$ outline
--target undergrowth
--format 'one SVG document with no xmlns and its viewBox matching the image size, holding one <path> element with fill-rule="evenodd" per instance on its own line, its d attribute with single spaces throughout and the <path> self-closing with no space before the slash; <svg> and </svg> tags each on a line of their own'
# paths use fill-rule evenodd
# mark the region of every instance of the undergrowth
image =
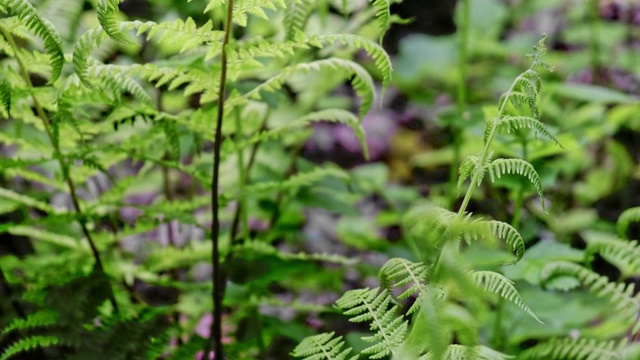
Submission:
<svg viewBox="0 0 640 360">
<path fill-rule="evenodd" d="M 508 138 L 526 145 L 543 141 L 562 147 L 554 132 L 543 122 L 539 99 L 550 65 L 545 62 L 545 37 L 536 44 L 529 68 L 516 77 L 495 108 L 487 109 L 481 151 L 461 161 L 463 133 L 455 134 L 452 166 L 458 166 L 457 189 L 447 185 L 446 203 L 416 200 L 417 192 L 398 193 L 376 182 L 377 167 L 344 170 L 331 163 L 316 164 L 300 156 L 316 124 L 347 124 L 365 160 L 370 156 L 363 121 L 391 85 L 392 61 L 380 44 L 391 24 L 403 21 L 390 13 L 395 0 L 228 0 L 188 1 L 166 13 L 163 0 L 154 5 L 162 20 L 128 16 L 119 10 L 124 0 L 0 0 L 0 256 L 0 359 L 194 359 L 279 359 L 289 356 L 308 360 L 333 359 L 637 359 L 640 302 L 632 281 L 640 271 L 638 240 L 627 240 L 630 224 L 640 221 L 640 208 L 630 208 L 619 216 L 616 232 L 584 231 L 585 250 L 532 265 L 531 250 L 518 230 L 526 225 L 522 212 L 532 194 L 538 201 L 527 210 L 544 218 L 549 202 L 543 191 L 545 180 L 527 158 L 508 156 L 498 142 Z M 605 336 L 585 326 L 584 334 L 557 332 L 519 350 L 503 345 L 510 334 L 503 323 L 515 308 L 528 330 L 537 331 L 555 320 L 541 315 L 547 294 L 586 293 L 606 311 L 599 318 L 613 334 Z M 366 222 L 356 221 L 339 229 L 342 242 L 322 242 L 323 236 L 302 228 L 314 220 L 308 209 L 319 208 L 345 216 L 345 224 L 357 218 L 359 203 L 376 196 L 400 213 L 396 219 L 405 235 L 396 249 L 379 243 Z M 473 214 L 474 198 L 491 183 L 515 179 L 518 185 L 510 224 L 491 214 Z M 470 1 L 463 1 L 457 116 L 467 116 L 470 31 Z M 377 286 L 352 274 L 371 270 L 358 262 L 350 248 L 388 251 L 377 272 Z M 616 280 L 593 270 L 593 263 L 602 257 L 622 273 Z M 521 267 L 532 268 L 535 288 L 509 276 Z M 500 252 L 479 265 L 474 250 Z M 325 292 L 340 294 L 332 309 L 331 302 Z M 316 302 L 297 301 L 304 296 L 317 296 Z M 407 213 L 397 203 L 412 204 Z M 461 121 L 451 127 L 466 131 Z M 623 154 L 614 144 L 609 152 Z"/>
</svg>

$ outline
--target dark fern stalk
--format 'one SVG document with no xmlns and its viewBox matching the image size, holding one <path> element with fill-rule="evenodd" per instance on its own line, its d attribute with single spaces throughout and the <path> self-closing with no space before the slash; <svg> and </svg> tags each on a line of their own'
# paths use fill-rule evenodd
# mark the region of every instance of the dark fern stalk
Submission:
<svg viewBox="0 0 640 360">
<path fill-rule="evenodd" d="M 233 0 L 228 0 L 226 11 L 226 15 L 224 29 L 224 36 L 221 51 L 221 75 L 218 94 L 218 104 L 214 146 L 214 154 L 212 174 L 211 197 L 213 218 L 211 226 L 212 248 L 212 256 L 213 270 L 212 275 L 213 321 L 211 327 L 209 341 L 205 342 L 204 353 L 205 358 L 208 358 L 211 344 L 213 342 L 215 355 L 217 359 L 224 359 L 224 351 L 222 343 L 222 306 L 224 294 L 224 278 L 221 268 L 221 261 L 219 249 L 220 235 L 220 226 L 219 213 L 220 209 L 219 198 L 219 172 L 221 157 L 222 127 L 224 111 L 227 69 L 227 61 L 226 48 L 229 43 L 232 25 L 233 5 Z"/>
<path fill-rule="evenodd" d="M 46 133 L 53 147 L 54 157 L 57 159 L 62 171 L 62 175 L 68 187 L 71 199 L 73 203 L 76 214 L 76 218 L 81 228 L 82 232 L 90 246 L 95 263 L 95 269 L 104 273 L 104 269 L 98 249 L 86 225 L 86 218 L 81 209 L 75 185 L 70 176 L 70 167 L 60 150 L 58 139 L 53 135 L 50 121 L 33 92 L 31 96 L 38 116 L 42 122 Z M 15 54 L 15 58 L 18 64 L 23 79 L 29 88 L 34 88 L 27 70 L 27 68 L 22 60 L 18 55 L 19 51 L 12 34 L 0 25 L 0 31 L 7 41 Z M 115 311 L 118 312 L 118 306 L 112 291 L 110 291 L 109 300 Z"/>
</svg>

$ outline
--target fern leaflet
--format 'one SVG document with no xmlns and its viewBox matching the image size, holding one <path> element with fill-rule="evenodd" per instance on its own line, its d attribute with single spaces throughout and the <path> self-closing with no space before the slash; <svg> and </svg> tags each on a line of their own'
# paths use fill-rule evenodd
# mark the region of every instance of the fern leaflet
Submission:
<svg viewBox="0 0 640 360">
<path fill-rule="evenodd" d="M 324 333 L 307 337 L 300 342 L 293 351 L 291 355 L 297 358 L 303 358 L 303 360 L 354 360 L 358 359 L 358 355 L 349 357 L 352 349 L 350 348 L 343 349 L 345 345 L 342 336 L 334 337 L 334 332 L 329 333 Z"/>
<path fill-rule="evenodd" d="M 400 317 L 396 316 L 398 309 L 397 305 L 388 308 L 392 300 L 387 290 L 380 291 L 379 288 L 371 289 L 367 288 L 347 291 L 341 298 L 336 301 L 337 306 L 342 310 L 345 315 L 352 316 L 350 322 L 357 322 L 370 321 L 370 329 L 376 332 L 371 336 L 363 337 L 363 341 L 375 343 L 361 352 L 365 354 L 370 354 L 370 357 L 375 359 L 383 357 L 395 352 L 398 347 L 402 345 L 407 329 L 408 323 Z"/>
</svg>

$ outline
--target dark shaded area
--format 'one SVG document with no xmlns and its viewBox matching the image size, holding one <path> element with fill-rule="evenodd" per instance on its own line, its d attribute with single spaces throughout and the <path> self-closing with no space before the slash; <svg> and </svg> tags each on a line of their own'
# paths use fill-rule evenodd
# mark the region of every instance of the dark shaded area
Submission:
<svg viewBox="0 0 640 360">
<path fill-rule="evenodd" d="M 454 9 L 458 0 L 404 0 L 402 3 L 392 5 L 392 13 L 396 14 L 402 18 L 411 20 L 410 24 L 394 24 L 385 36 L 384 45 L 385 49 L 392 54 L 397 53 L 399 43 L 402 38 L 408 35 L 418 33 L 433 35 L 447 35 L 456 32 L 456 26 L 454 22 Z"/>
</svg>

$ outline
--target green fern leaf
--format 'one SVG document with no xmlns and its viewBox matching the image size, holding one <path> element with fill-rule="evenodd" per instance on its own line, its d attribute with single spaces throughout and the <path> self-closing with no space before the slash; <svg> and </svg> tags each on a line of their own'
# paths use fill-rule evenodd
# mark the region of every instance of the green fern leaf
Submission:
<svg viewBox="0 0 640 360">
<path fill-rule="evenodd" d="M 120 28 L 116 16 L 119 12 L 119 4 L 125 0 L 100 0 L 96 9 L 100 25 L 106 34 L 113 40 L 120 43 L 128 44 L 132 43 Z"/>
<path fill-rule="evenodd" d="M 457 187 L 460 188 L 466 179 L 471 175 L 473 171 L 476 171 L 479 167 L 480 158 L 477 156 L 469 156 L 464 159 L 460 165 L 459 170 L 459 176 L 458 180 Z"/>
<path fill-rule="evenodd" d="M 55 311 L 49 310 L 41 310 L 34 313 L 28 315 L 26 319 L 18 318 L 14 319 L 3 331 L 4 335 L 8 333 L 15 330 L 22 331 L 35 328 L 48 326 L 55 324 L 58 315 Z"/>
<path fill-rule="evenodd" d="M 4 74 L 4 72 L 0 72 L 0 106 L 1 114 L 6 118 L 10 117 L 11 103 L 11 96 L 12 88 L 11 84 Z"/>
<path fill-rule="evenodd" d="M 626 239 L 627 238 L 627 230 L 630 224 L 636 222 L 640 222 L 640 207 L 635 207 L 624 210 L 618 218 L 616 225 L 617 231 L 620 236 Z"/>
<path fill-rule="evenodd" d="M 504 299 L 513 303 L 532 317 L 541 324 L 543 323 L 525 303 L 510 279 L 498 273 L 490 271 L 472 271 L 472 276 L 477 283 L 484 288 L 485 291 L 498 295 Z"/>
<path fill-rule="evenodd" d="M 371 358 L 375 359 L 384 357 L 395 352 L 402 344 L 407 331 L 408 323 L 396 315 L 398 307 L 394 305 L 389 310 L 389 305 L 392 299 L 387 290 L 379 291 L 379 288 L 371 289 L 367 288 L 347 291 L 341 298 L 336 301 L 337 306 L 342 310 L 345 315 L 352 316 L 350 322 L 358 322 L 369 321 L 371 330 L 375 331 L 375 335 L 363 337 L 363 340 L 374 344 L 363 350 L 362 353 L 369 354 Z"/>
<path fill-rule="evenodd" d="M 637 241 L 627 241 L 607 236 L 599 236 L 596 233 L 589 232 L 582 234 L 587 243 L 587 249 L 590 254 L 598 253 L 608 260 L 617 265 L 623 272 L 628 270 L 631 274 L 640 272 L 640 246 Z"/>
<path fill-rule="evenodd" d="M 250 15 L 267 20 L 269 19 L 265 11 L 266 10 L 276 10 L 280 8 L 286 9 L 287 5 L 284 0 L 238 0 L 240 1 L 235 1 L 233 11 L 233 22 L 243 27 L 247 27 L 248 15 Z M 211 0 L 205 9 L 205 12 L 223 5 L 227 1 L 221 0 Z"/>
<path fill-rule="evenodd" d="M 514 356 L 507 355 L 482 345 L 472 347 L 456 344 L 448 346 L 441 360 L 505 360 L 512 359 Z M 427 353 L 419 358 L 419 360 L 432 360 L 431 354 Z"/>
<path fill-rule="evenodd" d="M 552 133 L 548 129 L 545 124 L 535 118 L 524 116 L 503 116 L 498 122 L 496 131 L 500 133 L 514 133 L 517 129 L 527 128 L 535 130 L 536 135 L 539 135 L 552 141 L 562 148 L 562 146 Z"/>
<path fill-rule="evenodd" d="M 316 2 L 312 0 L 301 0 L 301 1 L 290 4 L 286 12 L 284 22 L 285 28 L 285 32 L 287 36 L 287 40 L 294 40 L 297 30 L 303 30 L 316 4 Z"/>
<path fill-rule="evenodd" d="M 405 299 L 415 294 L 419 296 L 423 295 L 425 291 L 428 272 L 428 267 L 422 263 L 415 263 L 402 258 L 393 258 L 388 260 L 380 270 L 378 275 L 385 287 L 390 293 L 392 287 L 408 287 L 405 291 L 398 296 L 398 299 Z M 419 309 L 420 301 L 415 301 L 406 314 L 410 315 Z"/>
<path fill-rule="evenodd" d="M 299 173 L 285 180 L 259 183 L 248 186 L 245 187 L 242 196 L 249 196 L 262 193 L 278 191 L 296 192 L 300 187 L 308 186 L 328 176 L 332 176 L 347 181 L 349 178 L 349 174 L 338 168 L 322 168 L 318 167 L 311 171 L 303 173 Z"/>
<path fill-rule="evenodd" d="M 348 357 L 351 352 L 352 348 L 347 348 L 343 350 L 345 343 L 342 339 L 342 336 L 334 337 L 335 333 L 331 332 L 332 333 L 324 333 L 304 338 L 294 349 L 291 355 L 297 358 L 303 358 L 303 360 L 343 360 L 347 359 L 354 360 L 358 359 L 358 356 Z"/>
<path fill-rule="evenodd" d="M 599 341 L 595 339 L 589 339 L 585 338 L 577 339 L 563 338 L 565 339 L 553 339 L 528 349 L 521 353 L 518 358 L 524 360 L 534 359 L 547 360 L 623 360 L 619 349 L 623 347 L 625 343 L 624 341 L 616 345 L 615 341 Z"/>
<path fill-rule="evenodd" d="M 391 5 L 389 0 L 369 0 L 369 1 L 375 10 L 375 16 L 377 20 L 378 29 L 379 37 L 379 41 L 382 42 L 384 35 L 389 28 L 391 24 L 390 20 L 391 18 L 390 7 Z"/>
<path fill-rule="evenodd" d="M 487 167 L 491 180 L 495 182 L 495 178 L 499 178 L 505 174 L 517 174 L 526 177 L 535 187 L 541 202 L 543 210 L 545 210 L 544 197 L 541 178 L 531 164 L 524 160 L 520 159 L 495 159 Z"/>
<path fill-rule="evenodd" d="M 499 238 L 504 240 L 513 250 L 517 258 L 512 262 L 514 263 L 518 262 L 523 256 L 525 251 L 525 246 L 524 241 L 522 237 L 518 231 L 509 224 L 499 221 L 492 220 L 488 222 L 492 232 Z"/>
<path fill-rule="evenodd" d="M 614 305 L 614 311 L 619 312 L 630 320 L 634 320 L 640 308 L 640 304 L 637 298 L 633 296 L 634 290 L 634 284 L 630 284 L 610 282 L 607 276 L 598 274 L 577 264 L 563 261 L 548 263 L 541 271 L 541 281 L 547 282 L 558 276 L 571 276 L 576 278 L 582 282 L 593 293 L 598 297 L 605 298 Z"/>
<path fill-rule="evenodd" d="M 330 58 L 311 62 L 292 65 L 284 68 L 276 75 L 265 81 L 241 97 L 228 99 L 227 106 L 230 108 L 242 103 L 248 99 L 253 99 L 260 100 L 260 91 L 273 92 L 279 90 L 290 76 L 298 72 L 319 71 L 340 71 L 344 73 L 347 78 L 353 76 L 351 82 L 355 91 L 361 100 L 359 113 L 361 118 L 368 113 L 373 103 L 373 97 L 375 90 L 371 76 L 363 67 L 353 61 L 337 58 Z"/>
<path fill-rule="evenodd" d="M 31 336 L 26 338 L 23 338 L 16 342 L 11 344 L 8 348 L 4 349 L 4 351 L 0 357 L 0 360 L 7 360 L 15 355 L 32 350 L 32 349 L 52 346 L 58 343 L 58 338 L 53 336 Z"/>
<path fill-rule="evenodd" d="M 350 34 L 334 34 L 332 35 L 326 35 L 314 36 L 306 39 L 307 42 L 313 45 L 318 46 L 324 43 L 334 44 L 334 43 L 338 42 L 357 48 L 362 48 L 374 59 L 376 67 L 382 74 L 383 94 L 391 81 L 392 68 L 392 64 L 389 56 L 383 48 L 378 44 L 362 36 Z M 381 1 L 385 3 L 388 0 L 376 0 L 376 2 Z M 300 35 L 297 39 L 298 41 L 302 40 Z"/>
<path fill-rule="evenodd" d="M 43 40 L 46 51 L 50 58 L 51 70 L 51 77 L 48 83 L 52 83 L 57 80 L 61 73 L 62 68 L 65 61 L 62 46 L 62 41 L 54 26 L 47 20 L 39 16 L 33 6 L 26 0 L 0 0 L 0 9 L 5 9 L 9 15 L 15 15 L 27 28 L 33 32 Z"/>
</svg>

